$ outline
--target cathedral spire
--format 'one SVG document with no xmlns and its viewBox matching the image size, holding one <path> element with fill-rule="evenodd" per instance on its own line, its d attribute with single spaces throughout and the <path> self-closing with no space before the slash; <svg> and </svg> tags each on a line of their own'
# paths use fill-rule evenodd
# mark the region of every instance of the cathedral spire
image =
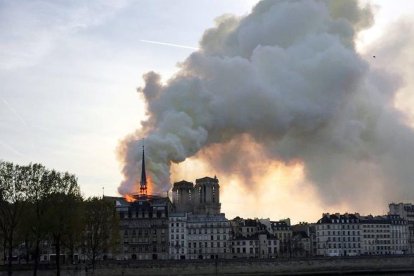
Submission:
<svg viewBox="0 0 414 276">
<path fill-rule="evenodd" d="M 147 182 L 145 166 L 145 154 L 144 145 L 143 143 L 142 150 L 142 164 L 141 173 L 140 190 L 140 195 L 142 196 L 146 196 L 147 194 Z"/>
</svg>

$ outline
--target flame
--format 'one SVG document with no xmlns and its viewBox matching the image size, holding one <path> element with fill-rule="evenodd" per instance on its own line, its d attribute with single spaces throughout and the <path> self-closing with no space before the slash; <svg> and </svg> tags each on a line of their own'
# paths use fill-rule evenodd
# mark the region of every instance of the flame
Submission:
<svg viewBox="0 0 414 276">
<path fill-rule="evenodd" d="M 155 185 L 151 177 L 149 175 L 147 178 L 147 195 L 152 195 L 154 185 Z M 125 194 L 124 197 L 126 201 L 131 203 L 136 201 L 138 199 L 132 194 Z M 137 184 L 138 188 L 140 184 Z M 138 195 L 139 195 L 139 193 L 135 194 Z"/>
<path fill-rule="evenodd" d="M 148 195 L 152 195 L 153 192 L 153 188 L 155 185 L 151 176 L 149 174 L 147 177 L 147 193 Z"/>
<path fill-rule="evenodd" d="M 124 197 L 127 202 L 133 202 L 137 200 L 131 195 L 126 194 L 125 197 Z"/>
</svg>

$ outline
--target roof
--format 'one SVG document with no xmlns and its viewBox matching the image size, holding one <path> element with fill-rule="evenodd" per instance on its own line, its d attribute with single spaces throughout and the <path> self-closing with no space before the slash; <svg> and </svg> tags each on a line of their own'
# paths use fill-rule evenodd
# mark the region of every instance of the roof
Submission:
<svg viewBox="0 0 414 276">
<path fill-rule="evenodd" d="M 271 226 L 274 230 L 275 228 L 278 229 L 290 229 L 290 225 L 285 221 L 271 221 Z"/>
<path fill-rule="evenodd" d="M 218 181 L 217 177 L 211 178 L 212 177 L 207 177 L 207 176 L 202 178 L 196 179 L 196 183 L 207 183 L 205 182 L 209 183 L 213 182 L 218 184 L 219 181 Z"/>
<path fill-rule="evenodd" d="M 258 226 L 258 222 L 255 220 L 251 219 L 247 219 L 245 220 L 244 221 L 244 226 L 253 227 L 254 227 Z"/>
<path fill-rule="evenodd" d="M 298 238 L 302 239 L 309 238 L 308 234 L 304 231 L 299 231 L 297 232 L 293 232 L 293 239 L 298 239 Z"/>
<path fill-rule="evenodd" d="M 194 185 L 193 184 L 192 182 L 187 182 L 189 181 L 181 180 L 183 181 L 175 182 L 173 185 L 173 189 L 171 190 L 175 191 L 179 188 L 185 188 L 192 189 Z"/>
<path fill-rule="evenodd" d="M 394 215 L 374 216 L 370 215 L 368 216 L 362 216 L 360 221 L 361 221 L 362 224 L 407 224 L 406 220 L 402 219 L 399 215 Z"/>
<path fill-rule="evenodd" d="M 352 214 L 347 214 L 349 213 L 342 214 L 336 213 L 334 214 L 324 213 L 321 219 L 319 220 L 318 220 L 317 224 L 332 223 L 359 223 L 359 217 L 360 217 L 358 213 Z"/>
<path fill-rule="evenodd" d="M 364 216 L 360 216 L 358 213 L 354 214 L 334 214 L 324 213 L 322 219 L 318 220 L 317 224 L 323 224 L 336 223 L 343 224 L 343 223 L 347 224 L 351 223 L 372 224 L 406 224 L 406 221 L 397 215 L 371 216 L 373 215 Z"/>
</svg>

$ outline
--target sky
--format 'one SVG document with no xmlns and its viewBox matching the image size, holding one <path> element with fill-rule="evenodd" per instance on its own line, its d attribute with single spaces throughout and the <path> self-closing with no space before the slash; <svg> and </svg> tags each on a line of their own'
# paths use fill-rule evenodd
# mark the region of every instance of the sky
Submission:
<svg viewBox="0 0 414 276">
<path fill-rule="evenodd" d="M 0 159 L 23 164 L 38 162 L 48 167 L 77 174 L 81 189 L 85 196 L 102 195 L 117 195 L 117 189 L 122 178 L 116 154 L 116 149 L 121 139 L 136 129 L 145 115 L 144 101 L 136 89 L 143 85 L 142 74 L 152 70 L 158 72 L 166 79 L 177 71 L 177 63 L 181 62 L 198 47 L 198 43 L 205 30 L 213 26 L 215 18 L 223 14 L 246 15 L 257 1 L 239 0 L 192 0 L 90 1 L 56 1 L 22 0 L 18 1 L 0 1 Z M 324 211 L 317 202 L 310 207 L 305 201 L 298 201 L 294 208 L 285 210 L 272 208 L 274 201 L 296 198 L 298 193 L 316 198 L 311 187 L 285 186 L 267 193 L 249 194 L 234 182 L 222 184 L 223 211 L 233 217 L 244 203 L 238 199 L 244 195 L 255 208 L 241 215 L 278 218 L 290 216 L 297 220 L 314 219 Z M 393 1 L 381 0 L 363 1 L 374 5 L 375 15 L 375 25 L 358 36 L 357 47 L 361 54 L 367 55 L 375 41 L 385 35 L 384 30 L 397 21 L 414 15 L 414 2 L 407 0 Z M 282 168 L 269 177 L 269 182 L 276 181 L 283 183 L 285 178 L 293 179 L 300 178 L 303 173 L 300 168 Z M 191 162 L 176 168 L 176 178 L 193 176 Z M 401 102 L 401 108 L 409 114 L 411 109 Z M 386 211 L 388 206 L 380 206 L 377 211 Z M 209 172 L 199 168 L 200 173 Z"/>
</svg>

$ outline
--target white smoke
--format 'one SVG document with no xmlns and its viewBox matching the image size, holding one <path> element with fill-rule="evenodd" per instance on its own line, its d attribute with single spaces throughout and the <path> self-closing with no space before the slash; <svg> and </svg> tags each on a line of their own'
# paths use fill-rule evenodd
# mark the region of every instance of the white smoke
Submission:
<svg viewBox="0 0 414 276">
<path fill-rule="evenodd" d="M 199 50 L 193 53 L 181 64 L 178 73 L 163 86 L 157 73 L 149 72 L 144 77 L 146 86 L 140 89 L 147 103 L 148 118 L 136 133 L 127 137 L 119 147 L 125 179 L 119 188 L 121 195 L 134 189 L 140 166 L 140 138 L 146 136 L 147 164 L 157 186 L 155 190 L 164 191 L 170 188 L 170 164 L 182 162 L 187 158 L 221 146 L 223 151 L 216 151 L 216 160 L 211 160 L 211 152 L 207 154 L 212 166 L 226 173 L 236 170 L 250 175 L 249 159 L 233 142 L 247 136 L 262 147 L 265 158 L 287 162 L 303 162 L 308 181 L 314 184 L 325 203 L 362 201 L 368 194 L 375 200 L 382 201 L 405 197 L 413 198 L 414 190 L 411 186 L 414 181 L 411 167 L 414 162 L 414 131 L 402 122 L 402 114 L 394 108 L 394 97 L 401 84 L 401 80 L 378 67 L 374 68 L 355 51 L 354 42 L 357 32 L 372 24 L 373 18 L 369 7 L 359 8 L 357 1 L 327 0 L 278 1 L 266 0 L 257 4 L 249 15 L 244 17 L 224 16 L 218 18 L 216 27 L 206 31 L 201 40 Z"/>
</svg>

